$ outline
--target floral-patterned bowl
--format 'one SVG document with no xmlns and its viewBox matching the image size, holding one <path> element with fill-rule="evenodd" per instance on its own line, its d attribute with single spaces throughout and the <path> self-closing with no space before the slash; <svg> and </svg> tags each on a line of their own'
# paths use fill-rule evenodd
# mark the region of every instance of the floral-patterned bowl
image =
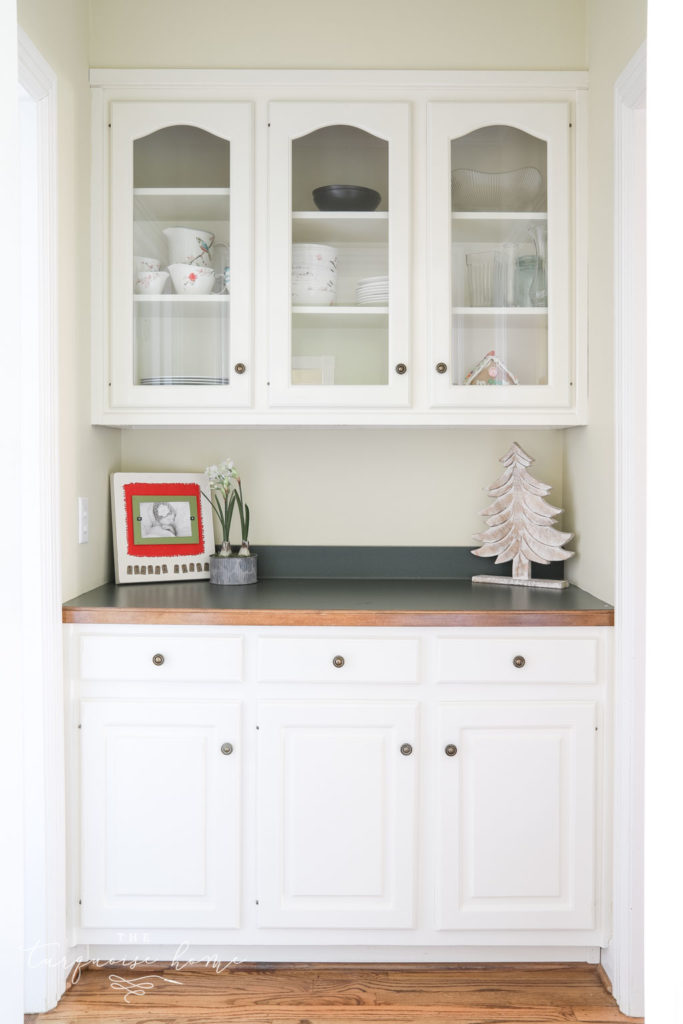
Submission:
<svg viewBox="0 0 683 1024">
<path fill-rule="evenodd" d="M 165 271 L 160 271 L 149 271 L 139 272 L 136 277 L 135 290 L 137 294 L 157 295 L 163 293 L 169 274 Z"/>
<path fill-rule="evenodd" d="M 215 276 L 214 271 L 210 268 L 185 264 L 170 264 L 168 268 L 170 273 L 174 289 L 177 294 L 190 295 L 209 295 L 214 287 Z"/>
</svg>

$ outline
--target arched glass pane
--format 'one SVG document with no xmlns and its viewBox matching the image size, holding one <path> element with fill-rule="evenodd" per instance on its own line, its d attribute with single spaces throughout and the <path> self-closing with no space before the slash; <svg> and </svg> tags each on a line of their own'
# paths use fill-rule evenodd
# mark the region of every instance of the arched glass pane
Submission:
<svg viewBox="0 0 683 1024">
<path fill-rule="evenodd" d="M 229 284 L 230 249 L 230 142 L 192 125 L 168 126 L 133 142 L 134 184 L 133 278 L 135 343 L 135 383 L 147 386 L 190 386 L 228 384 L 230 375 L 230 307 Z"/>
<path fill-rule="evenodd" d="M 354 126 L 338 124 L 322 128 L 292 141 L 292 351 L 291 384 L 387 385 L 388 380 L 389 294 L 388 230 L 390 202 L 388 178 L 389 142 Z"/>
<path fill-rule="evenodd" d="M 515 127 L 499 124 L 483 127 L 451 142 L 452 254 L 451 292 L 454 383 L 469 386 L 543 385 L 548 383 L 548 287 L 547 142 Z"/>
</svg>

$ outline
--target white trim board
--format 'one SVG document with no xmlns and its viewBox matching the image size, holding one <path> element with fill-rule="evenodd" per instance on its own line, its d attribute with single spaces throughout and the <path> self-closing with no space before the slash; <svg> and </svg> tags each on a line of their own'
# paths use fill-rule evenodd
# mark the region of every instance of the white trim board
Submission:
<svg viewBox="0 0 683 1024">
<path fill-rule="evenodd" d="M 643 888 L 645 649 L 645 549 L 646 452 L 645 231 L 645 119 L 646 53 L 644 43 L 615 84 L 615 401 L 616 433 L 615 486 L 617 507 L 615 553 L 616 572 L 615 683 L 615 713 L 613 907 L 613 938 L 601 959 L 620 1007 L 626 1015 L 643 1016 Z"/>
<path fill-rule="evenodd" d="M 25 970 L 25 1012 L 41 1012 L 55 1006 L 65 987 L 64 955 L 66 950 L 64 784 L 61 595 L 59 534 L 57 320 L 56 288 L 57 246 L 57 77 L 21 28 L 18 35 L 19 82 L 26 95 L 25 136 L 21 151 L 29 153 L 31 190 L 23 215 L 32 218 L 30 272 L 23 274 L 27 288 L 22 297 L 22 374 L 24 381 L 21 403 L 22 492 L 32 495 L 22 517 L 24 535 L 22 568 L 27 585 L 23 618 L 24 772 L 24 801 L 30 811 L 25 820 L 25 947 L 38 950 L 34 956 L 27 955 Z"/>
</svg>

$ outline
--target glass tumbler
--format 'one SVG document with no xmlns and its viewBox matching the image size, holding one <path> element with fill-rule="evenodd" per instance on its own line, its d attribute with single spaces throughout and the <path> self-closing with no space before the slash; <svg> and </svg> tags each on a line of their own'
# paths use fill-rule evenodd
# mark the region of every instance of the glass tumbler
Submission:
<svg viewBox="0 0 683 1024">
<path fill-rule="evenodd" d="M 466 255 L 467 278 L 470 307 L 490 307 L 493 303 L 493 285 L 494 269 L 496 253 L 492 251 L 470 253 Z"/>
</svg>

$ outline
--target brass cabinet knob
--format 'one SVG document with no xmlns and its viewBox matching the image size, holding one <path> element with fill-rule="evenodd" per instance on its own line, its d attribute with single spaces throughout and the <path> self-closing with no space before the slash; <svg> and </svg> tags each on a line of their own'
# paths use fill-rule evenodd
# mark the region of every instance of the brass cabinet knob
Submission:
<svg viewBox="0 0 683 1024">
<path fill-rule="evenodd" d="M 224 742 L 220 748 L 223 755 L 232 755 L 234 748 L 232 744 L 228 742 Z"/>
<path fill-rule="evenodd" d="M 404 375 L 407 371 L 407 367 L 405 363 L 398 363 L 395 368 L 395 372 L 399 375 Z"/>
<path fill-rule="evenodd" d="M 523 668 L 526 664 L 524 656 L 518 655 L 513 658 L 513 665 L 517 668 Z"/>
<path fill-rule="evenodd" d="M 436 372 L 440 374 L 445 374 L 448 368 L 446 362 L 440 362 L 436 364 Z"/>
<path fill-rule="evenodd" d="M 235 364 L 234 370 L 236 374 L 241 375 L 246 372 L 246 366 L 243 362 L 239 362 Z"/>
<path fill-rule="evenodd" d="M 453 744 L 447 744 L 444 749 L 445 749 L 445 754 L 449 757 L 454 757 L 457 753 L 457 746 Z"/>
<path fill-rule="evenodd" d="M 413 751 L 412 745 L 408 743 L 401 744 L 400 750 L 401 754 L 405 756 L 410 756 Z"/>
<path fill-rule="evenodd" d="M 163 665 L 165 660 L 164 655 L 160 653 L 157 653 L 153 655 L 152 661 L 155 666 L 159 666 Z"/>
<path fill-rule="evenodd" d="M 336 655 L 332 660 L 333 667 L 339 668 L 343 667 L 345 663 L 344 657 L 340 655 Z"/>
</svg>

